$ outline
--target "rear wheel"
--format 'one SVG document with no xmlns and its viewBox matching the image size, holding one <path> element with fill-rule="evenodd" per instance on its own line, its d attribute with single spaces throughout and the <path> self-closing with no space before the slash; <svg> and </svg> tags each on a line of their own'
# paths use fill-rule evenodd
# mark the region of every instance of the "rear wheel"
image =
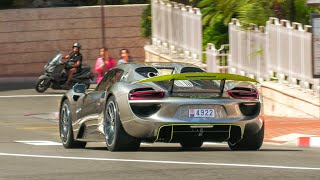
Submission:
<svg viewBox="0 0 320 180">
<path fill-rule="evenodd" d="M 37 80 L 35 89 L 38 93 L 42 93 L 46 91 L 50 86 L 51 82 L 50 81 L 48 82 L 47 83 L 45 79 L 40 79 L 38 80 Z"/>
<path fill-rule="evenodd" d="M 251 135 L 248 135 L 244 134 L 244 138 L 240 140 L 240 141 L 236 143 L 232 143 L 228 141 L 229 148 L 232 150 L 236 151 L 243 150 L 241 151 L 250 150 L 259 150 L 263 143 L 264 135 L 264 124 L 259 131 L 255 134 Z"/>
<path fill-rule="evenodd" d="M 140 140 L 127 134 L 124 129 L 120 120 L 120 118 L 116 101 L 114 96 L 113 96 L 108 99 L 105 110 L 104 117 L 104 128 L 106 143 L 107 147 L 109 151 L 136 151 L 139 149 L 140 145 Z"/>
<path fill-rule="evenodd" d="M 65 100 L 62 105 L 60 112 L 59 122 L 60 136 L 62 143 L 65 148 L 83 148 L 86 146 L 86 142 L 78 141 L 74 140 L 72 124 L 72 113 L 70 110 L 70 105 L 68 100 Z"/>
</svg>

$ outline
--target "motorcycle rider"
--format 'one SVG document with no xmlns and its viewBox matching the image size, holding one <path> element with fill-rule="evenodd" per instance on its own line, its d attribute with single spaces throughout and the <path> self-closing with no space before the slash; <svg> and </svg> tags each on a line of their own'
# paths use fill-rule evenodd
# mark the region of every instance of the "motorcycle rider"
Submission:
<svg viewBox="0 0 320 180">
<path fill-rule="evenodd" d="M 80 52 L 81 47 L 80 43 L 77 42 L 73 44 L 73 50 L 70 54 L 63 57 L 63 59 L 67 59 L 66 65 L 67 64 L 65 68 L 67 71 L 68 76 L 65 85 L 66 86 L 68 87 L 72 78 L 74 73 L 80 72 L 82 67 L 82 55 Z"/>
</svg>

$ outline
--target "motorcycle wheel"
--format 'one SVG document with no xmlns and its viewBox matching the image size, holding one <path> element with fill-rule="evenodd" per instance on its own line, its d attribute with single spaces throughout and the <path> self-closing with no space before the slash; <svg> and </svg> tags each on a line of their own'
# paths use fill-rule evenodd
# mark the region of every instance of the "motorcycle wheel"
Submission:
<svg viewBox="0 0 320 180">
<path fill-rule="evenodd" d="M 36 86 L 35 89 L 38 93 L 42 93 L 46 91 L 50 86 L 51 82 L 50 84 L 50 81 L 46 83 L 45 80 L 46 79 L 40 79 L 36 82 Z"/>
</svg>

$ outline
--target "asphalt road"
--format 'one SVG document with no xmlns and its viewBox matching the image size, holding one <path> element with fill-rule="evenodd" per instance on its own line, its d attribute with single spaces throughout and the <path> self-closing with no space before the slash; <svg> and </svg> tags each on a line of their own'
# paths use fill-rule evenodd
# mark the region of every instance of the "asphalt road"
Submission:
<svg viewBox="0 0 320 180">
<path fill-rule="evenodd" d="M 278 146 L 264 144 L 260 151 L 248 151 L 238 152 L 230 151 L 226 144 L 206 144 L 200 149 L 186 151 L 182 150 L 178 144 L 143 144 L 138 152 L 109 152 L 104 143 L 89 143 L 85 149 L 64 149 L 60 143 L 58 132 L 57 114 L 60 97 L 64 91 L 56 91 L 50 90 L 44 94 L 38 94 L 34 90 L 20 88 L 16 91 L 14 88 L 7 91 L 0 91 L 0 180 L 7 179 L 130 179 L 255 179 L 320 179 L 320 153 L 319 149 Z"/>
</svg>

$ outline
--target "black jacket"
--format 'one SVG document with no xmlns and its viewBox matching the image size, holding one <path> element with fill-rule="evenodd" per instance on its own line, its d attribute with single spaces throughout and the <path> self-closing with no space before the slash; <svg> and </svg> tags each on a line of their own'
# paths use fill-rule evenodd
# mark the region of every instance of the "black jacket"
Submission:
<svg viewBox="0 0 320 180">
<path fill-rule="evenodd" d="M 79 60 L 80 62 L 79 68 L 78 66 L 77 68 L 81 69 L 82 65 L 82 54 L 79 52 L 71 52 L 69 55 L 69 57 L 67 61 L 67 64 L 72 64 L 70 65 L 76 64 Z"/>
</svg>

